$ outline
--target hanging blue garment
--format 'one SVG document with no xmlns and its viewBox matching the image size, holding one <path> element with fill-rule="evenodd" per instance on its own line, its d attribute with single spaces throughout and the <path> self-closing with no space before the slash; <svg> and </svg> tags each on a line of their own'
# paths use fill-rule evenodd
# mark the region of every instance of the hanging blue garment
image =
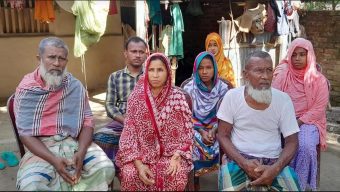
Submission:
<svg viewBox="0 0 340 192">
<path fill-rule="evenodd" d="M 145 1 L 147 2 L 149 10 L 149 17 L 152 25 L 161 25 L 162 23 L 162 18 L 160 4 L 160 0 L 149 0 Z"/>
<path fill-rule="evenodd" d="M 174 4 L 170 6 L 170 13 L 172 17 L 173 21 L 173 25 L 171 35 L 171 39 L 169 51 L 169 56 L 172 57 L 177 57 L 177 59 L 181 59 L 184 58 L 183 47 L 183 43 L 182 32 L 184 32 L 184 24 L 181 10 L 179 5 L 177 4 L 179 3 L 174 3 Z"/>
</svg>

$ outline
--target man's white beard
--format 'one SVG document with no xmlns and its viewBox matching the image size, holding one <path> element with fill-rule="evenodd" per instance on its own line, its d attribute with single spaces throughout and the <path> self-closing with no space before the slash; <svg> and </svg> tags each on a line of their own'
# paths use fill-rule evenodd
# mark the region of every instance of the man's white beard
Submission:
<svg viewBox="0 0 340 192">
<path fill-rule="evenodd" d="M 272 99 L 271 87 L 270 87 L 266 89 L 264 88 L 260 90 L 256 89 L 247 81 L 246 80 L 245 85 L 247 90 L 247 94 L 257 102 L 259 103 L 270 104 Z"/>
<path fill-rule="evenodd" d="M 63 78 L 65 77 L 67 73 L 67 69 L 65 68 L 62 72 L 55 70 L 49 71 L 48 72 L 41 61 L 41 63 L 39 69 L 41 76 L 45 82 L 47 86 L 52 88 L 56 88 L 60 86 L 61 86 Z"/>
</svg>

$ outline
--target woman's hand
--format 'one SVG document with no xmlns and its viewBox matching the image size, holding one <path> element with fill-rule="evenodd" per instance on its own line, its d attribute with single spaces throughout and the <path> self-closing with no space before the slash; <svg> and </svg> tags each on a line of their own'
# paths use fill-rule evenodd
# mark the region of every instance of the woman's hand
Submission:
<svg viewBox="0 0 340 192">
<path fill-rule="evenodd" d="M 210 136 L 208 135 L 210 135 L 209 132 L 206 131 L 202 129 L 200 129 L 199 132 L 201 134 L 202 138 L 204 144 L 208 145 L 212 145 L 214 141 L 212 137 Z"/>
<path fill-rule="evenodd" d="M 216 137 L 217 129 L 213 128 L 211 130 L 210 129 L 208 133 L 208 137 L 212 142 L 213 143 L 214 142 Z"/>
<path fill-rule="evenodd" d="M 172 176 L 173 176 L 179 171 L 181 167 L 180 162 L 181 162 L 181 158 L 180 154 L 176 153 L 174 153 L 174 154 L 171 158 L 169 167 L 166 172 L 166 174 L 168 174 Z"/>
<path fill-rule="evenodd" d="M 143 164 L 140 160 L 135 160 L 134 163 L 138 172 L 139 176 L 139 177 L 142 181 L 144 184 L 149 185 L 153 185 L 155 183 L 154 179 L 154 175 L 147 165 Z"/>
</svg>

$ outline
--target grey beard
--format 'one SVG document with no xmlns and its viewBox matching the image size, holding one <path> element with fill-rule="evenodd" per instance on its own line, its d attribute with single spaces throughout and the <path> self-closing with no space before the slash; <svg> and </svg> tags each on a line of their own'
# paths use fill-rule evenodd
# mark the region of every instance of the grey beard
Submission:
<svg viewBox="0 0 340 192">
<path fill-rule="evenodd" d="M 47 71 L 43 64 L 40 64 L 39 71 L 41 75 L 41 76 L 45 82 L 47 86 L 52 88 L 56 88 L 60 86 L 61 86 L 63 78 L 65 77 L 67 73 L 67 69 L 65 68 L 62 72 L 58 71 Z"/>
<path fill-rule="evenodd" d="M 257 102 L 260 103 L 269 104 L 271 103 L 272 97 L 271 88 L 258 90 L 259 89 L 256 89 L 247 81 L 246 80 L 245 85 L 247 89 L 247 94 Z"/>
</svg>

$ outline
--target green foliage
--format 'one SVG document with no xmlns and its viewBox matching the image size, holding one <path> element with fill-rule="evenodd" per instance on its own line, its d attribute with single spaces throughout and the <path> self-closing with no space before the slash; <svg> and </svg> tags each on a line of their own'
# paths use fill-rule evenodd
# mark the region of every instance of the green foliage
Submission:
<svg viewBox="0 0 340 192">
<path fill-rule="evenodd" d="M 339 10 L 340 6 L 340 0 L 319 0 L 317 1 L 308 1 L 304 2 L 304 4 L 303 9 L 307 11 L 311 11 L 328 10 Z"/>
</svg>

